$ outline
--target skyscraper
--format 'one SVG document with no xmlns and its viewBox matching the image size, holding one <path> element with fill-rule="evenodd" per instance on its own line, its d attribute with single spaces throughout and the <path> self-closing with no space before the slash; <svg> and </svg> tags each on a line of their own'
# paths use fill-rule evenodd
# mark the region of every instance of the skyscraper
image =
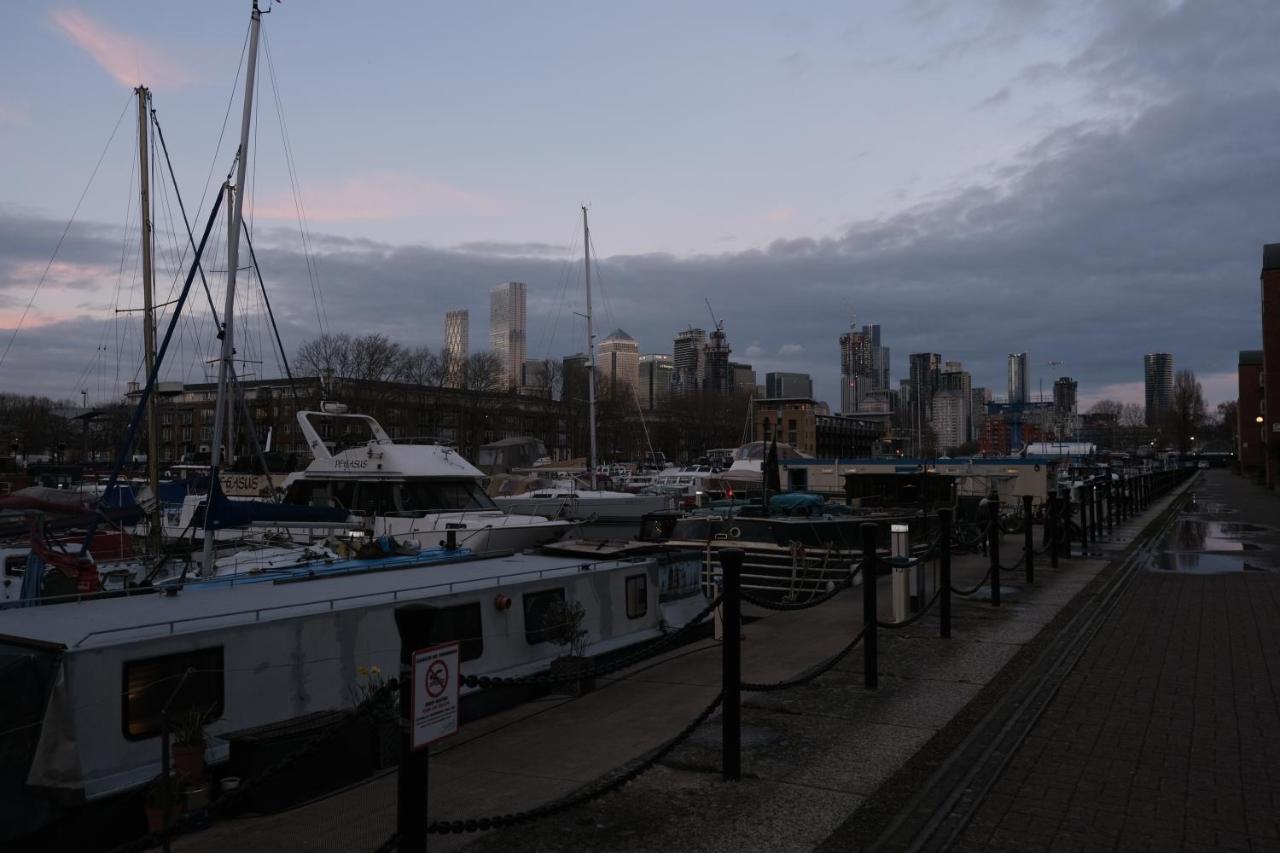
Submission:
<svg viewBox="0 0 1280 853">
<path fill-rule="evenodd" d="M 1169 353 L 1148 353 L 1144 357 L 1145 391 L 1145 422 L 1147 426 L 1158 426 L 1171 406 L 1173 378 L 1173 356 Z"/>
<path fill-rule="evenodd" d="M 665 354 L 645 354 L 638 357 L 638 377 L 637 396 L 640 408 L 647 411 L 663 408 L 669 403 L 673 381 L 672 377 L 673 371 L 672 356 Z"/>
<path fill-rule="evenodd" d="M 803 373 L 771 372 L 766 374 L 765 380 L 766 388 L 766 398 L 813 398 L 813 384 L 810 375 Z"/>
<path fill-rule="evenodd" d="M 874 388 L 873 353 L 871 338 L 867 331 L 859 331 L 852 324 L 850 330 L 839 337 L 841 372 L 841 389 L 840 410 L 842 414 L 850 414 L 858 410 L 859 405 L 864 396 Z"/>
<path fill-rule="evenodd" d="M 445 383 L 447 387 L 456 388 L 462 387 L 465 367 L 469 354 L 469 312 L 465 310 L 447 311 L 445 319 L 445 368 L 446 374 Z"/>
<path fill-rule="evenodd" d="M 1008 354 L 1008 403 L 1013 404 L 1026 404 L 1029 400 L 1028 352 Z"/>
<path fill-rule="evenodd" d="M 744 396 L 754 396 L 756 387 L 756 372 L 751 364 L 736 362 L 730 362 L 729 367 L 732 378 L 732 394 Z"/>
<path fill-rule="evenodd" d="M 597 358 L 597 371 L 604 378 L 609 395 L 630 402 L 639 378 L 639 362 L 638 343 L 621 328 L 616 328 L 599 344 Z"/>
<path fill-rule="evenodd" d="M 491 291 L 490 310 L 490 349 L 501 361 L 505 386 L 517 385 L 520 381 L 522 366 L 526 357 L 526 285 L 521 282 L 508 282 L 497 286 Z"/>
<path fill-rule="evenodd" d="M 724 332 L 720 327 L 710 333 L 709 341 L 704 345 L 702 388 L 705 392 L 725 396 L 732 394 L 734 389 L 734 377 L 729 358 L 731 350 Z"/>
<path fill-rule="evenodd" d="M 947 418 L 953 420 L 955 424 L 948 436 L 957 439 L 950 444 L 943 442 L 943 431 L 937 423 L 940 419 L 936 399 L 933 409 L 934 428 L 939 437 L 939 442 L 942 447 L 954 447 L 972 440 L 974 436 L 972 425 L 972 375 L 965 370 L 959 361 L 946 361 L 939 375 L 938 389 L 940 394 L 944 392 L 954 392 L 955 399 L 949 403 Z"/>
<path fill-rule="evenodd" d="M 691 327 L 677 334 L 673 342 L 672 363 L 673 367 L 672 382 L 672 395 L 690 394 L 702 388 L 704 349 L 706 338 L 705 330 Z"/>
</svg>

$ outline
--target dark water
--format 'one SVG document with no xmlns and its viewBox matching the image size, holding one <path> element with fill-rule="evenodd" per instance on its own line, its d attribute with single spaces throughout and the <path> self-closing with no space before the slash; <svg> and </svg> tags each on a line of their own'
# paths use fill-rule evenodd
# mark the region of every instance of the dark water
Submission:
<svg viewBox="0 0 1280 853">
<path fill-rule="evenodd" d="M 1181 551 L 1170 552 L 1166 551 L 1153 555 L 1150 568 L 1160 571 L 1168 571 L 1192 574 L 1216 574 L 1240 571 L 1268 571 L 1264 567 L 1251 563 L 1244 556 L 1228 554 Z"/>
<path fill-rule="evenodd" d="M 1256 534 L 1267 533 L 1270 529 L 1257 524 L 1223 521 L 1213 517 L 1233 513 L 1234 509 L 1220 502 L 1194 499 L 1181 516 L 1158 543 L 1148 565 L 1150 570 L 1204 575 L 1244 571 L 1273 571 L 1274 567 L 1256 539 Z"/>
<path fill-rule="evenodd" d="M 1259 546 L 1245 538 L 1247 533 L 1261 531 L 1265 529 L 1257 525 L 1203 520 L 1184 518 L 1175 524 L 1160 542 L 1158 548 L 1163 551 L 1201 551 L 1228 552 L 1257 550 Z"/>
</svg>

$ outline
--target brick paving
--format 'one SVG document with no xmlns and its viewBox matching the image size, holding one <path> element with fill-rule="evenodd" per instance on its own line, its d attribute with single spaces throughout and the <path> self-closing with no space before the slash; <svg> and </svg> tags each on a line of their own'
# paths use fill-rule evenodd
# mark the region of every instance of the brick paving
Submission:
<svg viewBox="0 0 1280 853">
<path fill-rule="evenodd" d="M 1234 572 L 1209 576 L 1140 571 L 1053 701 L 982 803 L 956 849 L 966 850 L 1280 850 L 1280 572 Z M 1236 509 L 1230 520 L 1280 521 L 1280 503 L 1229 473 L 1214 471 L 1203 482 L 1214 498 Z M 1259 555 L 1275 556 L 1267 546 Z"/>
</svg>

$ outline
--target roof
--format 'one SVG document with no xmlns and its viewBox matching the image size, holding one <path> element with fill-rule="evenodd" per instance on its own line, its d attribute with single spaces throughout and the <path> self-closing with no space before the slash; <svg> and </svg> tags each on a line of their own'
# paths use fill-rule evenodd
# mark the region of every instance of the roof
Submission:
<svg viewBox="0 0 1280 853">
<path fill-rule="evenodd" d="M 618 340 L 635 341 L 632 337 L 619 327 L 614 329 L 604 340 Z"/>
<path fill-rule="evenodd" d="M 1280 243 L 1264 244 L 1262 270 L 1271 270 L 1280 269 Z"/>
<path fill-rule="evenodd" d="M 152 594 L 0 611 L 0 638 L 17 638 L 76 647 L 97 647 L 129 643 L 150 637 L 197 632 L 249 623 L 288 619 L 332 609 L 352 609 L 439 596 L 533 580 L 540 576 L 577 574 L 585 564 L 582 559 L 536 555 L 513 555 L 504 557 L 476 559 L 288 583 L 261 583 L 201 590 L 190 586 L 175 595 Z M 645 564 L 634 560 L 591 563 L 600 571 Z"/>
<path fill-rule="evenodd" d="M 1239 365 L 1259 365 L 1263 364 L 1264 350 L 1243 350 L 1239 352 Z"/>
</svg>

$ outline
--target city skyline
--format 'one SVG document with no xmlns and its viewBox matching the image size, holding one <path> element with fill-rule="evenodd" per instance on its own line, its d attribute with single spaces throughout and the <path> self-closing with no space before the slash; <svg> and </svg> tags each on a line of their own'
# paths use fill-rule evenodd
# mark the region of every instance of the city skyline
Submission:
<svg viewBox="0 0 1280 853">
<path fill-rule="evenodd" d="M 582 334 L 557 297 L 567 264 L 575 263 L 578 202 L 589 198 L 601 277 L 600 329 L 624 325 L 648 351 L 690 321 L 705 324 L 703 298 L 723 314 L 736 358 L 764 372 L 808 372 L 820 400 L 840 400 L 828 345 L 852 306 L 881 324 L 897 352 L 954 352 L 985 387 L 998 387 L 1005 352 L 1031 350 L 1030 387 L 1051 386 L 1050 358 L 1080 382 L 1081 409 L 1103 396 L 1141 403 L 1144 381 L 1132 366 L 1145 351 L 1178 348 L 1179 364 L 1197 372 L 1211 404 L 1232 398 L 1235 354 L 1195 331 L 1209 324 L 1256 346 L 1256 326 L 1243 310 L 1257 278 L 1236 247 L 1269 240 L 1280 209 L 1270 163 L 1279 145 L 1261 86 L 1278 60 L 1253 37 L 1280 13 L 1262 3 L 1237 9 L 1155 4 L 1126 12 L 1037 4 L 1006 21 L 1007 10 L 983 6 L 991 25 L 979 31 L 946 10 L 902 4 L 855 19 L 833 4 L 790 15 L 748 6 L 731 15 L 735 38 L 778 62 L 752 64 L 704 36 L 726 22 L 710 10 L 691 15 L 674 51 L 687 64 L 695 41 L 728 76 L 656 78 L 644 52 L 608 58 L 657 86 L 655 97 L 602 98 L 602 81 L 588 81 L 601 107 L 598 146 L 571 145 L 579 120 L 557 103 L 503 85 L 567 80 L 562 63 L 531 61 L 520 44 L 475 75 L 449 75 L 416 52 L 371 48 L 388 34 L 332 4 L 278 7 L 267 21 L 308 214 L 310 255 L 303 253 L 272 111 L 263 113 L 249 213 L 255 244 L 288 353 L 320 332 L 378 330 L 408 345 L 442 346 L 441 330 L 413 322 L 419 308 L 485 310 L 474 295 L 505 279 L 530 283 L 530 356 L 569 353 Z M 81 189 L 139 72 L 149 79 L 193 219 L 211 171 L 224 172 L 227 150 L 213 154 L 223 103 L 233 82 L 245 11 L 234 4 L 198 13 L 125 3 L 91 10 L 22 6 L 8 11 L 16 48 L 4 57 L 12 80 L 42 60 L 50 69 L 23 89 L 0 87 L 0 146 L 14 166 L 0 213 L 0 333 L 6 340 L 29 300 L 33 307 L 0 373 L 5 388 L 113 400 L 140 347 L 119 333 L 136 304 L 115 299 L 117 279 L 136 257 L 122 214 L 131 167 L 128 132 L 119 133 L 38 298 L 30 300 Z M 648 22 L 627 13 L 578 21 L 566 11 L 518 12 L 527 31 L 578 43 L 585 32 L 652 31 Z M 460 106 L 449 134 L 428 133 L 415 114 L 365 86 L 369 72 L 398 80 L 450 80 L 421 88 L 424 105 Z M 691 120 L 681 146 L 639 145 L 633 129 L 663 127 L 661 102 L 695 118 L 712 81 L 726 112 L 712 122 Z M 923 112 L 947 133 L 922 133 L 908 122 L 878 123 L 869 137 L 860 116 L 881 91 L 886 99 L 926 97 Z M 198 378 L 209 354 L 205 343 L 176 351 L 165 379 Z M 524 119 L 532 144 L 514 150 L 489 131 L 496 115 Z M 320 57 L 337 39 L 369 58 L 376 71 L 343 68 Z M 355 89 L 373 96 L 339 129 L 327 104 Z M 1205 41 L 1238 46 L 1204 73 L 1190 74 Z M 403 10 L 410 22 L 393 35 L 440 32 L 430 11 Z M 759 135 L 755 104 L 788 116 Z M 450 23 L 475 29 L 479 12 L 445 9 Z M 445 44 L 437 61 L 473 69 L 454 44 Z M 1136 264 L 1130 233 L 1139 226 L 1148 250 Z M 880 47 L 867 69 L 851 44 Z M 1176 167 L 1192 152 L 1202 167 L 1194 178 Z M 92 343 L 107 338 L 124 341 L 96 358 Z M 750 110 L 732 95 L 762 91 Z M 865 137 L 865 151 L 830 143 Z M 161 257 L 163 280 L 180 272 Z M 276 369 L 265 345 L 254 356 Z M 354 169 L 352 150 L 374 171 Z M 834 113 L 816 103 L 851 103 Z M 900 354 L 891 376 L 906 373 Z"/>
</svg>

